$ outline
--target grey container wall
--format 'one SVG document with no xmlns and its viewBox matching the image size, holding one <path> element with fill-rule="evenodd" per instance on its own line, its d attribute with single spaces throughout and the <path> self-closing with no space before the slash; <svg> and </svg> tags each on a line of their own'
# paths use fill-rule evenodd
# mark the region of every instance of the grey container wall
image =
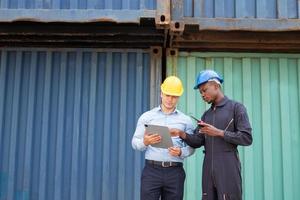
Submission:
<svg viewBox="0 0 300 200">
<path fill-rule="evenodd" d="M 238 30 L 261 31 L 277 31 L 296 30 L 300 30 L 300 2 L 297 0 L 171 0 L 171 29 L 175 31 L 182 31 L 185 25 L 198 25 L 200 30 Z"/>
<path fill-rule="evenodd" d="M 55 0 L 51 1 L 31 0 L 2 0 L 0 3 L 0 21 L 5 22 L 9 22 L 18 20 L 23 21 L 61 22 L 93 22 L 97 21 L 99 22 L 103 21 L 110 22 L 123 22 L 138 23 L 141 18 L 155 18 L 156 8 L 156 0 Z"/>
<path fill-rule="evenodd" d="M 154 55 L 148 50 L 58 49 L 42 49 L 30 48 L 24 49 L 2 48 L 0 52 L 0 199 L 45 200 L 73 200 L 126 199 L 130 200 L 139 199 L 139 188 L 141 171 L 144 164 L 143 153 L 134 151 L 131 146 L 131 139 L 135 129 L 136 122 L 140 114 L 149 109 L 150 104 L 157 104 L 158 91 L 155 86 L 160 80 L 156 74 L 160 74 L 160 53 Z"/>
</svg>

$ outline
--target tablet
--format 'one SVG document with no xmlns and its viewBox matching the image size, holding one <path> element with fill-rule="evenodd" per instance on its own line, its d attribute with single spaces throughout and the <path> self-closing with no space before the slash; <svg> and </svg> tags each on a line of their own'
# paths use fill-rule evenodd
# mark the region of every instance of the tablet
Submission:
<svg viewBox="0 0 300 200">
<path fill-rule="evenodd" d="M 173 146 L 173 143 L 169 132 L 169 128 L 165 126 L 156 125 L 146 124 L 145 125 L 146 133 L 151 134 L 155 134 L 155 133 L 160 135 L 161 137 L 161 141 L 160 143 L 152 144 L 151 146 L 159 148 L 166 148 L 166 149 Z"/>
</svg>

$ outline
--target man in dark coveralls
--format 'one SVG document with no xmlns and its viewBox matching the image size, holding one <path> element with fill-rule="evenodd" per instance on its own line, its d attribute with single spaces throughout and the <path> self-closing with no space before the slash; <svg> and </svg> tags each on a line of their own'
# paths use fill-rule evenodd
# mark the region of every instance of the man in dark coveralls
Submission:
<svg viewBox="0 0 300 200">
<path fill-rule="evenodd" d="M 206 111 L 198 122 L 198 126 L 194 133 L 195 134 L 188 134 L 176 129 L 170 129 L 172 136 L 179 136 L 190 146 L 196 148 L 204 146 L 204 158 L 202 180 L 202 200 L 242 200 L 242 194 L 241 166 L 237 148 L 238 145 L 247 146 L 252 144 L 252 129 L 248 117 L 246 109 L 242 104 L 229 99 L 225 96 L 221 90 L 221 85 L 224 81 L 219 74 L 212 70 L 206 70 L 199 73 L 194 89 L 198 89 L 204 101 L 212 105 L 207 111 Z"/>
</svg>

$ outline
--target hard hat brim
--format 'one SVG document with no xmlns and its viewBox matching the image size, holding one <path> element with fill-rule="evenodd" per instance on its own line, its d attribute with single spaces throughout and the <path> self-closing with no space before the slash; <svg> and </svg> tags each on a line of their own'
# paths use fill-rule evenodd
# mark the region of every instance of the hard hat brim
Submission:
<svg viewBox="0 0 300 200">
<path fill-rule="evenodd" d="M 161 88 L 161 92 L 166 95 L 174 96 L 178 97 L 182 96 L 183 92 L 183 90 L 178 93 L 175 93 L 165 92 L 163 88 Z"/>
<path fill-rule="evenodd" d="M 196 90 L 199 89 L 200 84 L 199 84 L 193 87 L 195 88 L 192 89 Z"/>
<path fill-rule="evenodd" d="M 200 83 L 194 86 L 194 87 L 195 90 L 199 89 L 200 85 L 204 84 L 208 82 L 210 82 L 208 81 L 212 79 L 210 79 L 202 83 Z M 221 84 L 223 83 L 223 79 L 221 78 L 217 78 L 217 77 L 215 78 L 220 82 L 218 84 L 222 85 Z"/>
</svg>

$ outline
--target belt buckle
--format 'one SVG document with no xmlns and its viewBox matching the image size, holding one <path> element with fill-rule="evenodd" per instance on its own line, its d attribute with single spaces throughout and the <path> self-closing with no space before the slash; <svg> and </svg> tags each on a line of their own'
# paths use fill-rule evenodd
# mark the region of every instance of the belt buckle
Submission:
<svg viewBox="0 0 300 200">
<path fill-rule="evenodd" d="M 166 167 L 164 168 L 169 167 L 171 166 L 171 162 L 168 162 L 162 161 L 162 167 Z M 164 164 L 169 163 L 169 165 L 166 165 Z"/>
</svg>

